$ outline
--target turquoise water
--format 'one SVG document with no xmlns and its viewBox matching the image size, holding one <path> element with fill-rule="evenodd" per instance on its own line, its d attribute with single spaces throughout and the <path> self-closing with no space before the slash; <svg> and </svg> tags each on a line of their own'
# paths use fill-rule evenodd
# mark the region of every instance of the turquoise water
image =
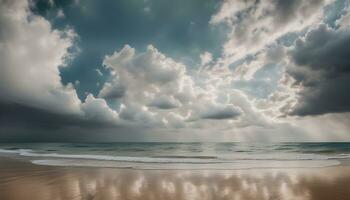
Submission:
<svg viewBox="0 0 350 200">
<path fill-rule="evenodd" d="M 18 144 L 12 143 L 10 144 L 0 144 L 0 153 L 23 157 L 35 164 L 46 165 L 72 166 L 108 167 L 125 168 L 148 169 L 236 169 L 259 168 L 304 167 L 324 167 L 338 165 L 350 159 L 350 143 L 24 143 Z"/>
</svg>

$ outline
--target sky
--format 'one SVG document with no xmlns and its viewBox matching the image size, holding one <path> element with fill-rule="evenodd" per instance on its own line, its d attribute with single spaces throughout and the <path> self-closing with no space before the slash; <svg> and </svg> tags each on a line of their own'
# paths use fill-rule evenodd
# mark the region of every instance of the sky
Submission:
<svg viewBox="0 0 350 200">
<path fill-rule="evenodd" d="M 142 142 L 297 142 L 350 141 L 350 2 L 346 0 L 176 0 L 15 0 L 0 0 L 0 142 L 108 142 L 129 141 Z"/>
</svg>

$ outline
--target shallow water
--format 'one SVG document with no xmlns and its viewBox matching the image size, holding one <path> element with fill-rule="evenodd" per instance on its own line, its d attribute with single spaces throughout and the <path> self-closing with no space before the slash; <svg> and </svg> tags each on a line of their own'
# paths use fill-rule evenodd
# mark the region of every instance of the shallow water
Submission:
<svg viewBox="0 0 350 200">
<path fill-rule="evenodd" d="M 17 155 L 28 158 L 32 163 L 42 165 L 74 166 L 109 167 L 124 168 L 151 169 L 242 169 L 261 168 L 322 167 L 338 165 L 344 161 L 350 159 L 350 143 L 77 143 L 29 143 L 15 144 L 0 144 L 0 153 Z"/>
</svg>

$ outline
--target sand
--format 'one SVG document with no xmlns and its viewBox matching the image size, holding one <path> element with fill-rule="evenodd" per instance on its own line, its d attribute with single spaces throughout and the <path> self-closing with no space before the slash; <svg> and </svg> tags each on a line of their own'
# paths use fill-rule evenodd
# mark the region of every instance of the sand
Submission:
<svg viewBox="0 0 350 200">
<path fill-rule="evenodd" d="M 93 200 L 107 200 L 114 199 L 129 200 L 136 199 L 145 200 L 152 199 L 177 200 L 188 199 L 192 200 L 227 199 L 233 199 L 248 200 L 252 199 L 263 200 L 280 200 L 284 199 L 297 200 L 350 200 L 350 166 L 342 166 L 322 168 L 277 169 L 223 170 L 202 171 L 198 170 L 142 170 L 103 168 L 65 167 L 39 166 L 24 161 L 5 158 L 0 158 L 0 200 L 67 200 L 74 199 Z"/>
</svg>

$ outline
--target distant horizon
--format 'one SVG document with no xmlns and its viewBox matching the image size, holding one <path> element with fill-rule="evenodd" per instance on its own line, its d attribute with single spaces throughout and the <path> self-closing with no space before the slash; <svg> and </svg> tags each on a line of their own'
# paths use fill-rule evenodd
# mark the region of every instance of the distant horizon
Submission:
<svg viewBox="0 0 350 200">
<path fill-rule="evenodd" d="M 321 144 L 323 143 L 346 144 L 350 143 L 350 142 L 346 141 L 313 141 L 307 142 L 309 141 L 293 142 L 285 142 L 279 141 L 273 142 L 275 141 L 261 142 L 248 141 L 238 142 L 225 142 L 205 141 L 201 141 L 203 142 L 197 141 L 198 142 L 192 141 L 186 141 L 182 142 L 172 141 L 158 141 L 160 142 L 152 141 L 118 141 L 106 142 L 108 141 L 100 142 L 95 142 L 89 141 L 79 142 L 73 141 L 71 142 L 67 141 L 63 142 L 38 141 L 34 141 L 20 142 L 15 141 L 11 142 L 0 142 L 0 144 L 28 144 L 32 143 L 53 144 L 108 144 L 129 143 L 153 143 L 158 144 L 156 143 L 163 144 L 214 144 L 226 144 L 224 143 L 231 144 L 237 143 L 246 144 Z"/>
</svg>

